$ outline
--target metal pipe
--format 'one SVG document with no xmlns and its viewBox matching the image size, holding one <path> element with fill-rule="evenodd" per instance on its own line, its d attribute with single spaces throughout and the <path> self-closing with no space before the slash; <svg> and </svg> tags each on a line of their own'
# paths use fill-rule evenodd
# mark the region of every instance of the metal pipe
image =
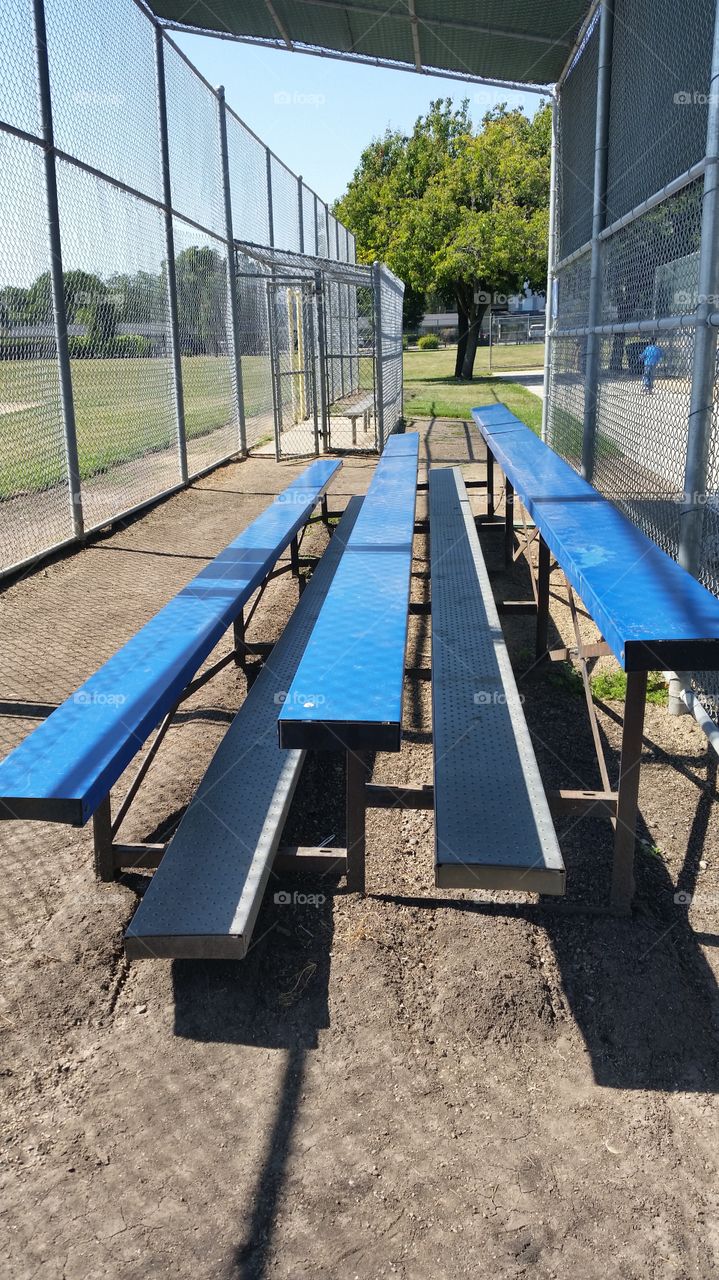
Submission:
<svg viewBox="0 0 719 1280">
<path fill-rule="evenodd" d="M 601 325 L 554 329 L 551 336 L 559 338 L 574 338 L 587 336 L 593 333 L 608 336 L 616 334 L 647 333 L 658 331 L 672 332 L 684 329 L 696 328 L 701 325 L 710 325 L 719 321 L 719 314 L 698 318 L 696 312 L 676 317 L 664 317 L 650 318 L 639 321 L 611 322 Z"/>
<path fill-rule="evenodd" d="M 557 159 L 558 155 L 558 103 L 553 99 L 551 106 L 551 140 L 549 217 L 548 240 L 548 264 L 545 309 L 545 347 L 544 370 L 544 390 L 542 412 L 541 439 L 546 442 L 548 423 L 549 390 L 551 357 L 551 333 L 553 318 L 554 262 L 556 254 L 557 177 L 558 173 Z M 490 335 L 491 333 L 491 306 L 490 308 Z"/>
<path fill-rule="evenodd" d="M 272 184 L 272 154 L 266 147 L 266 175 L 267 197 L 268 219 L 268 239 L 270 247 L 274 247 L 274 218 L 273 207 Z"/>
<path fill-rule="evenodd" d="M 73 535 L 80 538 L 84 531 L 81 484 L 67 327 L 57 184 L 56 161 L 44 4 L 44 0 L 33 0 L 34 22 L 39 104 L 43 139 L 51 289 L 66 463 Z"/>
<path fill-rule="evenodd" d="M 708 321 L 714 310 L 719 292 L 719 119 L 719 3 L 716 7 L 709 96 L 706 148 L 707 165 L 704 180 L 701 239 L 699 252 L 697 326 L 694 348 L 690 410 L 678 558 L 683 567 L 696 576 L 700 570 L 709 448 L 711 436 L 714 383 L 716 375 L 717 331 Z"/>
<path fill-rule="evenodd" d="M 719 755 L 719 727 L 710 717 L 692 689 L 685 685 L 681 678 L 677 676 L 680 686 L 680 697 L 687 710 L 693 717 L 704 734 L 713 750 Z"/>
<path fill-rule="evenodd" d="M 379 452 L 382 453 L 386 442 L 385 431 L 384 404 L 384 380 L 382 339 L 381 268 L 379 261 L 374 261 L 373 266 L 373 294 L 375 341 L 375 393 L 377 412 L 376 416 L 377 422 Z"/>
<path fill-rule="evenodd" d="M 591 267 L 588 316 L 590 332 L 588 338 L 586 360 L 582 457 L 582 476 L 591 482 L 594 469 L 600 346 L 597 330 L 601 316 L 602 293 L 600 233 L 603 229 L 606 215 L 607 164 L 614 9 L 614 0 L 601 0 L 597 92 L 593 197 Z"/>
<path fill-rule="evenodd" d="M 180 346 L 172 207 L 172 196 L 169 151 L 164 50 L 164 37 L 159 26 L 155 26 L 156 73 L 163 194 L 168 312 L 173 388 L 177 433 L 178 456 L 180 476 L 183 484 L 187 482 L 188 470 L 183 385 Z"/>
<path fill-rule="evenodd" d="M 235 245 L 233 229 L 232 202 L 229 168 L 229 159 L 224 85 L 217 88 L 219 120 L 219 127 L 226 238 L 228 300 L 229 303 L 230 339 L 235 404 L 237 416 L 239 449 L 242 454 L 246 454 L 247 448 L 241 353 L 241 333 L 239 307 L 235 274 Z"/>
<path fill-rule="evenodd" d="M 674 195 L 680 192 L 703 175 L 709 162 L 704 157 L 683 174 L 666 184 L 662 189 L 646 199 L 606 227 L 600 234 L 600 240 L 605 240 L 632 223 L 645 214 Z"/>
<path fill-rule="evenodd" d="M 301 45 L 295 42 L 294 52 L 343 61 L 357 65 L 365 65 L 437 78 L 448 79 L 546 97 L 553 93 L 553 85 L 494 78 L 446 69 L 423 66 L 422 71 L 418 72 L 413 64 L 394 61 L 370 55 L 365 55 L 347 51 L 332 51 L 318 47 Z M 287 53 L 286 47 L 281 40 L 269 37 L 247 36 L 205 28 L 196 25 L 169 21 L 162 24 L 164 30 L 206 36 L 246 44 L 255 47 L 278 49 Z"/>
<path fill-rule="evenodd" d="M 282 409 L 281 388 L 279 374 L 279 356 L 276 331 L 275 316 L 275 287 L 272 281 L 268 280 L 266 284 L 266 291 L 271 372 L 271 380 L 273 396 L 275 453 L 276 461 L 280 461 L 281 453 L 281 431 Z"/>
<path fill-rule="evenodd" d="M 592 0 L 589 10 L 580 28 L 578 35 L 563 69 L 556 83 L 555 90 L 558 93 L 569 72 L 574 64 L 575 60 L 581 49 L 595 19 L 600 0 Z"/>
<path fill-rule="evenodd" d="M 323 450 L 327 452 L 329 445 L 329 433 L 327 383 L 327 356 L 324 302 L 324 286 L 322 272 L 318 270 L 315 274 L 315 291 L 317 318 L 317 335 L 319 378 L 320 407 L 322 423 L 321 427 Z"/>
<path fill-rule="evenodd" d="M 304 254 L 305 250 L 304 220 L 303 197 L 303 181 L 301 176 L 297 176 L 298 192 L 298 226 L 299 252 Z"/>
</svg>

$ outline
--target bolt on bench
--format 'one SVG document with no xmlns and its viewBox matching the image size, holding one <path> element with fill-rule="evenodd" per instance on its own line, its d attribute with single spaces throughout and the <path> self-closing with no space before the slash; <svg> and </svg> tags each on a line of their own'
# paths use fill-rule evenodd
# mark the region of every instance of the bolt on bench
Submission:
<svg viewBox="0 0 719 1280">
<path fill-rule="evenodd" d="M 647 675 L 650 670 L 719 670 L 719 601 L 645 535 L 502 404 L 474 409 L 472 413 L 488 449 L 489 511 L 495 513 L 493 481 L 495 462 L 506 478 L 504 534 L 506 564 L 525 552 L 530 565 L 537 622 L 537 659 L 547 656 L 562 660 L 574 654 L 579 658 L 603 790 L 564 791 L 551 798 L 554 813 L 606 812 L 615 826 L 611 903 L 614 911 L 628 912 L 634 891 L 634 854 Z M 587 668 L 588 659 L 612 652 L 628 677 L 618 786 L 612 789 L 604 757 Z M 552 556 L 566 579 L 577 647 L 548 652 L 549 582 Z M 575 591 L 604 637 L 599 645 L 584 645 L 578 626 Z M 515 496 L 534 522 L 534 528 L 523 537 L 514 520 Z M 538 544 L 537 565 L 533 565 L 529 552 L 534 541 Z M 522 542 L 515 553 L 516 537 Z"/>
<path fill-rule="evenodd" d="M 342 462 L 324 458 L 313 463 L 283 493 L 79 689 L 0 763 L 0 819 L 33 819 L 81 826 L 93 817 L 97 872 L 101 879 L 110 880 L 120 867 L 155 865 L 164 846 L 117 844 L 118 830 L 179 705 L 233 660 L 243 666 L 247 653 L 264 652 L 267 646 L 246 645 L 244 607 L 252 595 L 272 578 L 288 570 L 300 577 L 299 535 L 319 503 L 327 520 L 326 489 Z M 111 815 L 110 791 L 157 725 L 161 726 L 114 820 Z M 230 625 L 234 628 L 234 649 L 197 678 L 193 678 Z M 274 568 L 289 546 L 290 564 Z"/>
</svg>

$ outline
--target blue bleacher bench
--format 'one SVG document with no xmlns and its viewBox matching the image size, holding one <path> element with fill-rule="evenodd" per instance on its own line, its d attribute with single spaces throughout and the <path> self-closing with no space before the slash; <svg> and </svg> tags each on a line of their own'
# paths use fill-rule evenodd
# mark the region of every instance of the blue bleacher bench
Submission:
<svg viewBox="0 0 719 1280">
<path fill-rule="evenodd" d="M 279 717 L 279 741 L 283 748 L 400 750 L 403 687 L 416 496 L 419 437 L 415 434 L 391 435 L 377 465 L 362 508 Z"/>
<path fill-rule="evenodd" d="M 514 521 L 515 495 L 532 519 L 539 550 L 535 585 L 538 659 L 547 648 L 550 562 L 552 555 L 568 583 L 570 606 L 575 622 L 577 644 L 574 650 L 561 649 L 550 655 L 562 659 L 574 651 L 580 663 L 603 789 L 559 793 L 559 812 L 607 812 L 615 825 L 611 899 L 614 910 L 628 912 L 634 890 L 634 859 L 647 677 L 651 670 L 719 670 L 719 600 L 653 542 L 618 509 L 501 404 L 475 408 L 472 415 L 487 446 L 489 476 L 496 462 L 505 475 L 505 561 L 512 562 L 514 537 L 520 535 Z M 612 652 L 628 676 L 618 786 L 612 791 L 588 678 L 587 659 Z M 601 633 L 602 642 L 586 647 L 576 622 L 573 592 L 579 597 Z M 489 494 L 489 508 L 493 511 L 493 495 Z"/>
<path fill-rule="evenodd" d="M 82 825 L 94 814 L 128 765 L 165 714 L 172 709 L 201 665 L 305 524 L 342 462 L 323 458 L 314 462 L 259 516 L 110 659 L 0 763 L 0 817 L 7 819 L 34 819 Z"/>
<path fill-rule="evenodd" d="M 293 614 L 227 732 L 163 856 L 125 935 L 127 958 L 241 958 L 246 954 L 261 901 L 272 874 L 283 826 L 299 779 L 306 753 L 300 750 L 283 751 L 278 745 L 276 721 L 306 643 L 327 594 L 362 505 L 362 498 L 352 497 Z M 325 855 L 331 868 L 333 855 L 331 850 Z M 344 864 L 341 854 L 337 855 L 337 866 Z"/>
</svg>

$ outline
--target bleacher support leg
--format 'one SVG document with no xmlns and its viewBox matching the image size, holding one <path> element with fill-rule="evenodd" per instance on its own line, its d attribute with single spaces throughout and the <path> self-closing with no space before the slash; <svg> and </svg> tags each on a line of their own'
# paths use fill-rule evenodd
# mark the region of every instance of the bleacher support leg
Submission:
<svg viewBox="0 0 719 1280">
<path fill-rule="evenodd" d="M 513 564 L 514 544 L 514 489 L 507 478 L 505 490 L 505 523 L 504 546 L 504 566 L 506 571 L 510 570 Z"/>
<path fill-rule="evenodd" d="M 329 525 L 329 514 L 327 494 L 323 494 L 321 500 L 321 518 L 323 523 L 327 526 Z"/>
<path fill-rule="evenodd" d="M 367 760 L 362 754 L 348 750 L 346 756 L 347 885 L 349 892 L 365 893 L 366 813 L 365 786 L 368 780 L 370 771 Z"/>
<path fill-rule="evenodd" d="M 245 630 L 244 611 L 241 611 L 234 621 L 233 626 L 233 636 L 235 652 L 235 664 L 244 671 L 246 667 L 245 634 Z"/>
<path fill-rule="evenodd" d="M 299 595 L 301 595 L 304 588 L 304 580 L 300 574 L 299 545 L 297 535 L 292 540 L 290 544 L 291 572 L 292 576 L 298 580 Z"/>
<path fill-rule="evenodd" d="M 541 659 L 548 649 L 549 600 L 550 566 L 550 551 L 542 536 L 538 535 L 539 550 L 537 580 L 537 623 L 535 657 Z"/>
<path fill-rule="evenodd" d="M 494 518 L 495 512 L 494 471 L 494 457 L 488 447 L 487 449 L 486 475 L 487 479 L 487 518 L 490 519 Z"/>
<path fill-rule="evenodd" d="M 634 893 L 634 860 L 642 747 L 647 681 L 647 672 L 628 672 L 622 741 L 611 893 L 611 905 L 616 914 L 629 914 Z"/>
<path fill-rule="evenodd" d="M 115 875 L 113 852 L 113 839 L 111 817 L 111 803 L 109 793 L 101 803 L 93 816 L 93 832 L 95 869 L 97 878 L 104 883 L 114 881 Z"/>
</svg>

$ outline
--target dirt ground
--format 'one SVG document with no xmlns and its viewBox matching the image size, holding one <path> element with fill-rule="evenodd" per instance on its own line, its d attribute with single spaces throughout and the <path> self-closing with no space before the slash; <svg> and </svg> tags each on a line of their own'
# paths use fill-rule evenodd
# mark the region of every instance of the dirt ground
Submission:
<svg viewBox="0 0 719 1280">
<path fill-rule="evenodd" d="M 702 1278 L 719 1274 L 717 1095 L 719 1088 L 716 765 L 694 721 L 648 706 L 642 782 L 637 900 L 631 920 L 588 913 L 607 901 L 612 832 L 607 822 L 564 820 L 558 832 L 569 875 L 567 903 L 555 907 L 515 894 L 443 893 L 434 889 L 432 814 L 374 812 L 368 823 L 368 896 L 347 895 L 342 881 L 311 886 L 326 898 L 319 906 L 280 906 L 269 892 L 244 962 L 124 962 L 121 938 L 146 878 L 128 875 L 113 886 L 94 883 L 90 832 L 42 824 L 3 824 L 0 830 L 2 1165 L 0 1271 L 15 1280 L 175 1277 L 451 1280 L 462 1277 Z M 225 545 L 301 468 L 253 458 L 217 471 L 128 526 L 6 588 L 2 596 L 0 751 L 7 752 Z M 244 676 L 230 668 L 182 707 L 126 825 L 127 838 L 157 838 L 185 806 L 246 689 Z M 520 683 L 542 773 L 549 787 L 598 785 L 588 724 L 572 682 L 546 667 Z M 342 764 L 335 756 L 310 757 L 283 842 L 343 841 Z M 408 679 L 403 751 L 375 759 L 374 780 L 431 781 L 430 696 L 427 681 Z M 468 477 L 483 475 L 483 450 L 464 423 L 421 423 L 423 463 L 461 462 Z M 296 600 L 296 585 L 286 574 L 271 586 L 256 617 L 255 638 L 277 637 Z M 374 460 L 353 457 L 333 485 L 336 507 L 368 485 Z M 517 672 L 531 662 L 531 619 L 509 615 L 504 622 Z M 430 640 L 427 616 L 411 616 L 409 666 L 427 666 Z M 610 703 L 598 713 L 610 759 L 616 771 L 620 706 Z M 528 595 L 526 570 L 493 576 L 500 598 Z M 427 599 L 427 545 L 416 537 L 414 599 Z M 570 639 L 569 614 L 554 575 L 553 631 Z M 490 567 L 500 565 L 495 533 L 483 537 Z M 677 889 L 693 896 L 690 908 L 674 901 Z M 319 552 L 327 535 L 315 529 L 310 543 Z"/>
</svg>

